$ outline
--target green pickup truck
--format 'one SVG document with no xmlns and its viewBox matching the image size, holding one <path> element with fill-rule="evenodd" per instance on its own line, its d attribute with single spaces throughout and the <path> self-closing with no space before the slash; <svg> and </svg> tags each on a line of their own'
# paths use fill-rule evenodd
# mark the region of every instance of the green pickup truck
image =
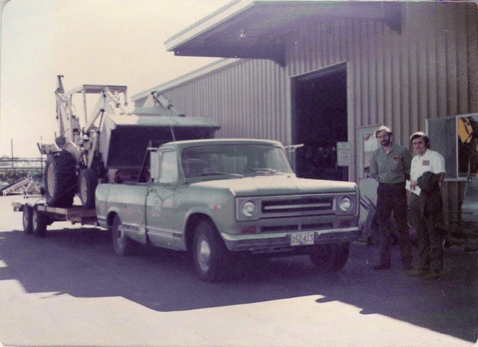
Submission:
<svg viewBox="0 0 478 347">
<path fill-rule="evenodd" d="M 136 253 L 139 245 L 148 243 L 160 247 L 190 252 L 194 263 L 195 272 L 200 279 L 211 282 L 225 279 L 238 254 L 254 257 L 255 255 L 272 256 L 308 254 L 313 264 L 325 271 L 337 271 L 345 266 L 349 252 L 349 243 L 361 237 L 361 230 L 359 226 L 360 194 L 356 183 L 297 178 L 290 166 L 283 145 L 278 141 L 242 139 L 200 139 L 165 143 L 158 148 L 148 148 L 150 155 L 150 165 L 143 181 L 99 184 L 96 190 L 96 214 L 99 225 L 112 231 L 115 252 L 121 256 Z"/>
</svg>

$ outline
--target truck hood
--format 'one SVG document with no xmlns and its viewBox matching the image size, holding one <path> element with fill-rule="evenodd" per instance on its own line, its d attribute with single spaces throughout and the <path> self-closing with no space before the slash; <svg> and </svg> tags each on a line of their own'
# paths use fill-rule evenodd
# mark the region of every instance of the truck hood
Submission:
<svg viewBox="0 0 478 347">
<path fill-rule="evenodd" d="M 309 194 L 314 193 L 343 193 L 348 192 L 353 193 L 356 189 L 356 184 L 352 182 L 334 181 L 298 178 L 294 175 L 275 175 L 273 176 L 266 176 L 246 177 L 238 179 L 229 179 L 209 181 L 204 181 L 191 184 L 193 186 L 207 188 L 228 189 L 236 196 L 254 196 L 277 195 Z"/>
</svg>

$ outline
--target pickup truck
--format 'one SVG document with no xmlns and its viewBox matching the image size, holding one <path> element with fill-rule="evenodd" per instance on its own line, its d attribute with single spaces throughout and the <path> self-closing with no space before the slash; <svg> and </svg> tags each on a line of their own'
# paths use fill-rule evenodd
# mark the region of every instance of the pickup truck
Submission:
<svg viewBox="0 0 478 347">
<path fill-rule="evenodd" d="M 235 139 L 200 139 L 165 143 L 158 148 L 148 148 L 150 154 L 149 177 L 143 182 L 102 183 L 98 185 L 95 195 L 97 220 L 99 225 L 112 231 L 113 245 L 116 253 L 120 255 L 131 255 L 137 251 L 140 244 L 147 244 L 170 249 L 190 252 L 197 276 L 202 280 L 211 282 L 225 279 L 237 255 L 253 256 L 257 254 L 265 256 L 308 254 L 313 264 L 325 271 L 337 271 L 345 266 L 349 253 L 349 243 L 359 238 L 362 232 L 359 226 L 360 194 L 357 186 L 354 182 L 333 181 L 297 178 L 288 161 L 285 149 L 280 142 L 269 140 Z"/>
</svg>

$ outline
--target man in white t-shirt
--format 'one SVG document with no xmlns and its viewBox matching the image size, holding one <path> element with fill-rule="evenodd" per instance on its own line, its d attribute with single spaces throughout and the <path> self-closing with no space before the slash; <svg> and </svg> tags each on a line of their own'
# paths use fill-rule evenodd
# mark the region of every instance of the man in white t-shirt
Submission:
<svg viewBox="0 0 478 347">
<path fill-rule="evenodd" d="M 410 189 L 412 193 L 409 200 L 410 212 L 413 225 L 417 233 L 419 244 L 419 252 L 418 256 L 419 262 L 418 270 L 411 274 L 413 276 L 428 279 L 435 279 L 439 278 L 443 267 L 443 260 L 442 235 L 438 232 L 437 221 L 442 222 L 442 200 L 440 188 L 440 184 L 443 180 L 445 175 L 445 164 L 444 157 L 439 153 L 429 149 L 429 139 L 424 132 L 417 132 L 411 135 L 410 139 L 413 149 L 416 154 L 411 163 L 410 178 Z M 417 186 L 422 190 L 417 196 Z"/>
</svg>

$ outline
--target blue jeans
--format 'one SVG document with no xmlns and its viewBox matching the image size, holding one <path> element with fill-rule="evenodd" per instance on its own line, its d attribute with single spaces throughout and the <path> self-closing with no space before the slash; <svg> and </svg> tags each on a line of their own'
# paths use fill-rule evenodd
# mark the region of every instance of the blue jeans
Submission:
<svg viewBox="0 0 478 347">
<path fill-rule="evenodd" d="M 407 219 L 408 215 L 408 209 L 406 192 L 405 187 L 405 182 L 396 184 L 387 184 L 379 183 L 377 191 L 377 210 L 379 226 L 380 254 L 380 265 L 391 265 L 391 255 L 393 239 L 392 236 L 393 232 L 392 223 L 392 212 L 396 227 L 402 264 L 406 267 L 412 266 L 412 245 L 411 238 L 409 234 Z"/>
</svg>

